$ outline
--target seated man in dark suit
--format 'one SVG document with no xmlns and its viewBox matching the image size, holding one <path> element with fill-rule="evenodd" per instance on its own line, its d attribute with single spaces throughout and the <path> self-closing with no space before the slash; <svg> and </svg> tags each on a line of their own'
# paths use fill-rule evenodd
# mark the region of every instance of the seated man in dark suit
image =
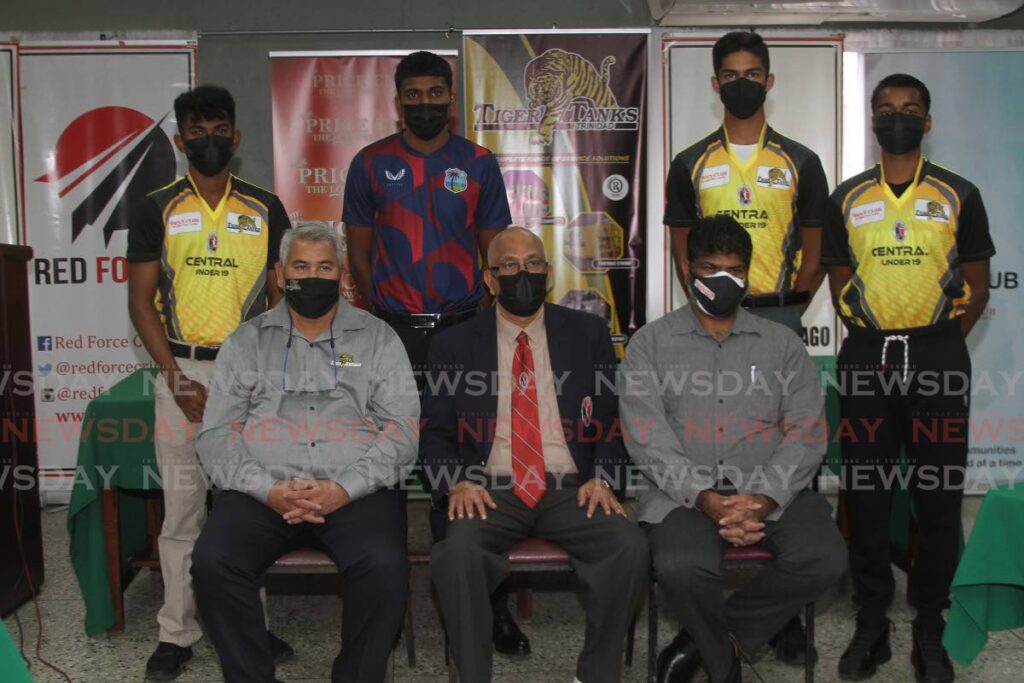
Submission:
<svg viewBox="0 0 1024 683">
<path fill-rule="evenodd" d="M 688 304 L 641 328 L 631 339 L 621 371 L 620 400 L 629 453 L 644 475 L 639 517 L 647 525 L 657 583 L 685 627 L 659 659 L 659 683 L 687 683 L 694 679 L 699 658 L 705 662 L 712 683 L 740 683 L 740 656 L 754 653 L 806 604 L 839 579 L 846 566 L 846 551 L 825 498 L 807 488 L 817 473 L 826 449 L 827 427 L 818 373 L 800 339 L 786 326 L 751 314 L 739 306 L 747 290 L 752 244 L 749 234 L 732 217 L 721 215 L 700 219 L 688 235 L 686 267 Z M 724 594 L 721 567 L 723 552 L 731 545 L 739 547 L 763 543 L 772 549 L 776 559 L 728 599 Z"/>
<path fill-rule="evenodd" d="M 618 682 L 624 636 L 645 588 L 651 562 L 643 532 L 627 519 L 614 491 L 625 486 L 626 455 L 618 430 L 614 390 L 615 359 L 606 323 L 595 316 L 544 302 L 550 269 L 541 239 L 524 228 L 509 228 L 494 238 L 489 249 L 485 284 L 496 297 L 497 307 L 439 334 L 431 345 L 420 453 L 436 504 L 446 505 L 450 522 L 445 539 L 433 546 L 432 574 L 439 593 L 456 666 L 464 682 L 481 683 L 491 678 L 491 593 L 509 574 L 506 551 L 519 540 L 532 536 L 556 543 L 567 551 L 586 593 L 586 638 L 577 665 L 577 679 L 585 683 Z"/>
</svg>

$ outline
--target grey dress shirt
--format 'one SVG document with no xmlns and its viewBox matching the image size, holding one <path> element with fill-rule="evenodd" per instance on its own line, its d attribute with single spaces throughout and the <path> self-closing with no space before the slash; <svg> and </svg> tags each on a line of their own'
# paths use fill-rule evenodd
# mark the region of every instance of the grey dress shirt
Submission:
<svg viewBox="0 0 1024 683">
<path fill-rule="evenodd" d="M 641 328 L 629 342 L 619 378 L 620 411 L 629 453 L 641 472 L 639 520 L 657 524 L 677 506 L 693 507 L 700 491 L 711 488 L 727 488 L 770 497 L 779 505 L 766 519 L 777 520 L 797 493 L 808 486 L 820 467 L 828 440 L 823 395 L 817 371 L 800 339 L 788 328 L 740 310 L 730 331 L 719 342 L 704 329 L 687 305 Z"/>
<path fill-rule="evenodd" d="M 419 398 L 409 359 L 396 333 L 386 323 L 340 300 L 330 329 L 311 341 L 293 329 L 285 300 L 269 311 L 241 325 L 222 345 L 211 374 L 204 417 L 196 442 L 199 458 L 213 485 L 246 493 L 264 503 L 274 482 L 292 477 L 333 480 L 342 486 L 353 500 L 398 482 L 402 471 L 415 463 L 418 442 Z"/>
</svg>

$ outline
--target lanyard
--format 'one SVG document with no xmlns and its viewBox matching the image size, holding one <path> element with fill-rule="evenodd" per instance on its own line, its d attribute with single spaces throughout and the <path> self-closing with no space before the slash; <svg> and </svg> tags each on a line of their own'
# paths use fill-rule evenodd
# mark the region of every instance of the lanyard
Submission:
<svg viewBox="0 0 1024 683">
<path fill-rule="evenodd" d="M 282 370 L 282 383 L 283 391 L 287 392 L 287 367 L 293 340 L 293 321 L 289 316 L 289 335 L 286 347 L 286 353 L 284 359 Z M 330 329 L 331 367 L 332 365 L 334 386 L 337 387 L 337 370 L 338 364 L 335 349 L 335 344 L 333 332 L 333 319 L 330 324 Z"/>
</svg>

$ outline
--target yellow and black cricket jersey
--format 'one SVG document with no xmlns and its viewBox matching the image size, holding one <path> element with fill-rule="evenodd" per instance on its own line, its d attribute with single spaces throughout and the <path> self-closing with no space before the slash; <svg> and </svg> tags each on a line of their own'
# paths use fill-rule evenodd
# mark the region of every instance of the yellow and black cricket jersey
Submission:
<svg viewBox="0 0 1024 683">
<path fill-rule="evenodd" d="M 995 251 L 989 232 L 987 216 L 978 189 L 966 179 L 921 157 L 914 180 L 895 188 L 886 181 L 880 164 L 840 184 L 831 196 L 826 215 L 822 251 L 823 265 L 851 267 L 853 274 L 839 295 L 840 315 L 848 325 L 883 330 L 893 330 L 931 326 L 963 314 L 971 298 L 971 291 L 961 274 L 960 263 L 991 258 Z"/>
<path fill-rule="evenodd" d="M 800 227 L 821 228 L 828 193 L 826 179 L 818 156 L 808 148 L 781 135 L 766 124 L 761 133 L 756 151 L 746 162 L 742 162 L 730 148 L 725 129 L 721 128 L 677 155 L 671 165 L 667 179 L 664 224 L 670 227 L 692 228 L 700 217 L 727 213 L 747 230 L 752 240 L 753 254 L 748 278 L 750 294 L 757 295 L 792 291 L 800 261 Z"/>
<path fill-rule="evenodd" d="M 216 207 L 210 208 L 188 175 L 151 193 L 134 210 L 129 229 L 127 259 L 131 262 L 160 260 L 160 274 L 156 305 L 161 314 L 168 338 L 192 344 L 219 345 L 242 322 L 266 310 L 266 270 L 277 261 L 281 236 L 291 226 L 281 201 L 270 192 L 231 175 L 224 195 Z"/>
</svg>

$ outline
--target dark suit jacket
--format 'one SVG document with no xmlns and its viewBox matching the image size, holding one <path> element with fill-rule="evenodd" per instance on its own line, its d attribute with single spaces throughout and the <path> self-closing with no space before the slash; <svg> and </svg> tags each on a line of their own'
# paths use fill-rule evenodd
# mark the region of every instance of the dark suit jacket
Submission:
<svg viewBox="0 0 1024 683">
<path fill-rule="evenodd" d="M 428 485 L 437 503 L 459 480 L 480 480 L 492 447 L 497 413 L 497 311 L 493 308 L 436 335 L 431 343 L 422 417 L 420 456 Z M 599 474 L 621 493 L 625 486 L 625 466 L 628 458 L 622 441 L 615 384 L 616 360 L 606 322 L 597 316 L 552 304 L 544 304 L 545 325 L 563 432 L 580 477 L 585 481 Z M 593 408 L 588 420 L 584 418 L 584 406 L 588 398 Z M 555 416 L 541 416 L 542 421 Z"/>
</svg>

